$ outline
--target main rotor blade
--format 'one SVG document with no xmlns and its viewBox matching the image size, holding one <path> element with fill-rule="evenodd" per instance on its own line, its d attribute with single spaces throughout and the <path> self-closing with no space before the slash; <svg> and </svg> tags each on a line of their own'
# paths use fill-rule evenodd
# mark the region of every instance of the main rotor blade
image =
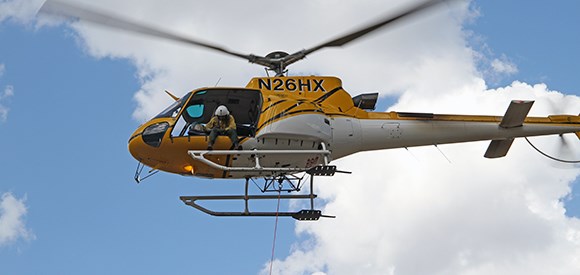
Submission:
<svg viewBox="0 0 580 275">
<path fill-rule="evenodd" d="M 56 15 L 71 18 L 76 18 L 99 25 L 133 32 L 180 42 L 187 44 L 198 46 L 210 49 L 234 56 L 242 58 L 252 62 L 258 56 L 237 53 L 226 49 L 217 45 L 186 37 L 139 23 L 130 21 L 123 18 L 87 7 L 83 7 L 77 4 L 68 3 L 57 1 L 47 0 L 38 12 L 42 13 Z"/>
<path fill-rule="evenodd" d="M 286 66 L 301 59 L 307 55 L 314 52 L 327 47 L 339 47 L 351 42 L 387 25 L 414 14 L 432 7 L 443 2 L 452 0 L 428 0 L 410 7 L 394 15 L 392 15 L 380 21 L 357 30 L 337 38 L 321 44 L 314 47 L 297 52 L 287 57 Z"/>
</svg>

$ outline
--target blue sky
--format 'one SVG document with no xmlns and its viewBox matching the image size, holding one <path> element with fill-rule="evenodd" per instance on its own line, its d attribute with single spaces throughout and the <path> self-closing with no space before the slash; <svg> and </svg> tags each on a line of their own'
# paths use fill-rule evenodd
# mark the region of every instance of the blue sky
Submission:
<svg viewBox="0 0 580 275">
<path fill-rule="evenodd" d="M 471 28 L 477 33 L 483 35 L 488 46 L 495 54 L 508 56 L 519 68 L 519 72 L 510 78 L 505 78 L 502 84 L 507 84 L 514 80 L 518 80 L 533 83 L 546 83 L 551 89 L 576 94 L 580 94 L 579 81 L 576 74 L 580 69 L 580 56 L 576 54 L 576 46 L 580 38 L 580 32 L 573 30 L 573 26 L 578 26 L 580 22 L 577 12 L 578 2 L 570 0 L 562 0 L 549 5 L 541 1 L 527 1 L 522 5 L 523 1 L 478 1 L 477 4 L 482 15 Z"/>
<path fill-rule="evenodd" d="M 196 212 L 178 199 L 182 195 L 243 192 L 243 182 L 196 179 L 161 173 L 138 185 L 132 179 L 137 164 L 127 151 L 127 140 L 144 116 L 136 113 L 143 103 L 135 98 L 135 93 L 164 82 L 179 94 L 198 87 L 213 84 L 221 75 L 229 76 L 233 73 L 211 70 L 211 64 L 197 63 L 209 67 L 201 78 L 192 73 L 191 82 L 175 83 L 170 68 L 165 74 L 143 73 L 145 60 L 124 58 L 123 53 L 107 52 L 99 56 L 98 46 L 87 46 L 75 29 L 62 25 L 35 29 L 32 22 L 2 16 L 11 11 L 0 3 L 0 33 L 0 110 L 7 110 L 5 118 L 0 117 L 0 195 L 8 194 L 27 208 L 19 221 L 24 233 L 0 243 L 0 274 L 257 274 L 269 263 L 275 219 L 214 218 Z M 473 5 L 480 15 L 463 24 L 463 28 L 472 32 L 468 46 L 484 54 L 481 62 L 476 64 L 490 89 L 508 86 L 515 80 L 531 84 L 545 83 L 549 89 L 580 96 L 580 57 L 576 47 L 580 43 L 579 18 L 580 2 L 567 0 L 548 4 L 543 1 L 475 1 Z M 312 239 L 308 230 L 289 219 L 280 219 L 275 257 L 287 263 L 298 246 Z M 223 67 L 219 70 L 236 70 L 239 78 L 262 73 L 260 68 L 249 67 L 244 61 L 233 60 L 242 64 L 234 69 Z M 569 216 L 580 215 L 580 203 L 573 199 L 566 204 Z M 302 63 L 300 69 L 326 73 L 324 68 L 309 68 L 312 64 Z M 229 78 L 224 81 L 230 85 L 244 86 L 247 82 Z M 496 59 L 506 66 L 503 71 L 490 69 Z M 349 18 L 351 26 L 364 23 L 364 17 Z M 306 41 L 305 47 L 330 35 L 325 34 Z M 350 85 L 360 92 L 369 88 L 354 81 Z M 400 94 L 383 95 L 394 103 Z M 389 39 L 389 33 L 380 36 L 377 43 Z M 223 57 L 212 53 L 207 55 L 222 62 Z M 220 21 L 208 21 L 220 30 Z M 577 187 L 568 198 L 580 195 Z M 321 267 L 321 271 L 333 271 L 332 267 Z M 374 44 L 372 36 L 363 43 Z M 211 33 L 211 28 L 204 28 L 203 33 Z M 332 50 L 331 54 L 339 54 L 339 50 Z M 361 186 L 365 182 L 352 182 Z M 336 6 L 337 12 L 345 12 Z"/>
<path fill-rule="evenodd" d="M 10 110 L 7 120 L 2 123 L 2 173 L 1 192 L 10 192 L 18 199 L 24 198 L 28 209 L 25 219 L 35 238 L 28 240 L 18 240 L 0 248 L 0 257 L 5 274 L 75 274 L 134 273 L 149 274 L 174 273 L 198 269 L 225 274 L 234 272 L 251 273 L 258 271 L 269 258 L 273 228 L 273 220 L 215 219 L 196 213 L 178 199 L 180 195 L 211 192 L 211 181 L 193 179 L 172 175 L 156 175 L 155 180 L 137 185 L 132 179 L 136 163 L 127 151 L 127 139 L 139 124 L 130 117 L 135 107 L 131 92 L 138 88 L 133 67 L 124 60 L 96 60 L 83 53 L 64 28 L 47 28 L 36 32 L 8 22 L 2 24 L 1 59 L 6 68 L 0 84 L 14 86 L 15 95 L 3 102 Z M 220 190 L 241 191 L 243 186 L 225 182 Z M 280 235 L 291 235 L 291 223 L 281 222 Z M 222 265 L 227 258 L 243 258 L 237 266 Z M 288 250 L 288 241 L 283 239 L 277 244 L 281 251 Z"/>
</svg>

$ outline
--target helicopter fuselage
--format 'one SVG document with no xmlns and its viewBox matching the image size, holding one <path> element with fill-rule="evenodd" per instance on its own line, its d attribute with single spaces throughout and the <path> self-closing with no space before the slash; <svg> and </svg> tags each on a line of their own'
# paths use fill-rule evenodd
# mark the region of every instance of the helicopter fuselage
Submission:
<svg viewBox="0 0 580 275">
<path fill-rule="evenodd" d="M 129 151 L 140 162 L 152 168 L 172 173 L 213 178 L 246 178 L 296 173 L 359 152 L 363 151 L 488 140 L 493 140 L 485 156 L 490 158 L 505 156 L 514 138 L 519 137 L 580 132 L 580 117 L 569 115 L 541 117 L 526 117 L 532 102 L 514 101 L 504 116 L 447 115 L 426 113 L 372 112 L 377 95 L 369 101 L 353 98 L 342 88 L 341 80 L 335 77 L 269 77 L 253 78 L 245 88 L 219 87 L 197 89 L 185 95 L 156 117 L 139 127 L 129 140 Z M 190 152 L 207 150 L 208 134 L 193 130 L 195 124 L 207 123 L 218 105 L 226 105 L 236 120 L 239 139 L 245 153 L 237 153 L 228 137 L 218 137 L 213 149 L 222 154 L 209 154 L 203 158 L 195 157 Z M 255 151 L 259 157 L 246 151 Z"/>
</svg>

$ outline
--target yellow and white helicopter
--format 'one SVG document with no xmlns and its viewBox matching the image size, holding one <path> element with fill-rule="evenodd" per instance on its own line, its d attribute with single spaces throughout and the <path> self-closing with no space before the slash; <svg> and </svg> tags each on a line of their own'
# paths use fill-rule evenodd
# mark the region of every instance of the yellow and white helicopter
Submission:
<svg viewBox="0 0 580 275">
<path fill-rule="evenodd" d="M 263 56 L 240 54 L 215 45 L 174 34 L 84 7 L 56 1 L 47 1 L 40 11 L 80 19 L 95 23 L 199 46 L 244 59 L 263 66 L 276 74 L 272 77 L 258 77 L 251 79 L 245 87 L 209 87 L 196 89 L 179 98 L 167 93 L 175 99 L 174 103 L 152 119 L 139 127 L 130 137 L 128 147 L 131 154 L 139 163 L 135 176 L 137 182 L 159 171 L 208 178 L 245 179 L 245 194 L 233 196 L 182 196 L 181 201 L 206 213 L 217 216 L 290 216 L 300 220 L 316 220 L 326 216 L 314 208 L 313 179 L 317 176 L 331 176 L 340 171 L 330 162 L 363 151 L 488 140 L 491 141 L 484 156 L 488 158 L 497 158 L 505 156 L 515 138 L 521 137 L 575 133 L 580 138 L 580 115 L 553 115 L 546 117 L 526 117 L 534 101 L 512 100 L 504 116 L 467 115 L 397 112 L 373 112 L 379 94 L 364 94 L 353 97 L 343 89 L 340 78 L 324 76 L 287 76 L 287 66 L 318 50 L 329 47 L 340 47 L 384 26 L 429 8 L 445 1 L 429 0 L 406 9 L 394 15 L 325 43 L 290 54 L 279 51 Z M 241 151 L 236 149 L 228 137 L 218 137 L 213 150 L 207 150 L 208 136 L 195 125 L 207 123 L 219 105 L 225 105 L 235 118 Z M 259 199 L 310 199 L 310 208 L 297 212 L 254 212 L 249 210 L 248 201 Z M 196 203 L 205 200 L 242 200 L 246 202 L 243 211 L 235 212 L 213 211 Z M 268 195 L 248 195 L 249 180 L 264 179 L 262 192 L 299 191 L 309 178 L 310 190 L 308 194 Z M 140 177 L 145 166 L 152 168 L 145 177 Z"/>
</svg>

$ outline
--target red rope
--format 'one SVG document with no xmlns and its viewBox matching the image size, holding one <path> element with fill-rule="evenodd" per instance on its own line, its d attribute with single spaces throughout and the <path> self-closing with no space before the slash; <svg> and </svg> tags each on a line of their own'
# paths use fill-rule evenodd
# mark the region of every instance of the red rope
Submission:
<svg viewBox="0 0 580 275">
<path fill-rule="evenodd" d="M 279 191 L 278 201 L 277 206 L 275 220 L 274 234 L 272 248 L 271 255 L 270 270 L 269 274 L 271 275 L 272 274 L 273 264 L 275 253 L 275 247 L 277 234 L 278 220 L 279 216 L 278 216 L 280 205 L 280 201 L 281 191 Z"/>
</svg>

